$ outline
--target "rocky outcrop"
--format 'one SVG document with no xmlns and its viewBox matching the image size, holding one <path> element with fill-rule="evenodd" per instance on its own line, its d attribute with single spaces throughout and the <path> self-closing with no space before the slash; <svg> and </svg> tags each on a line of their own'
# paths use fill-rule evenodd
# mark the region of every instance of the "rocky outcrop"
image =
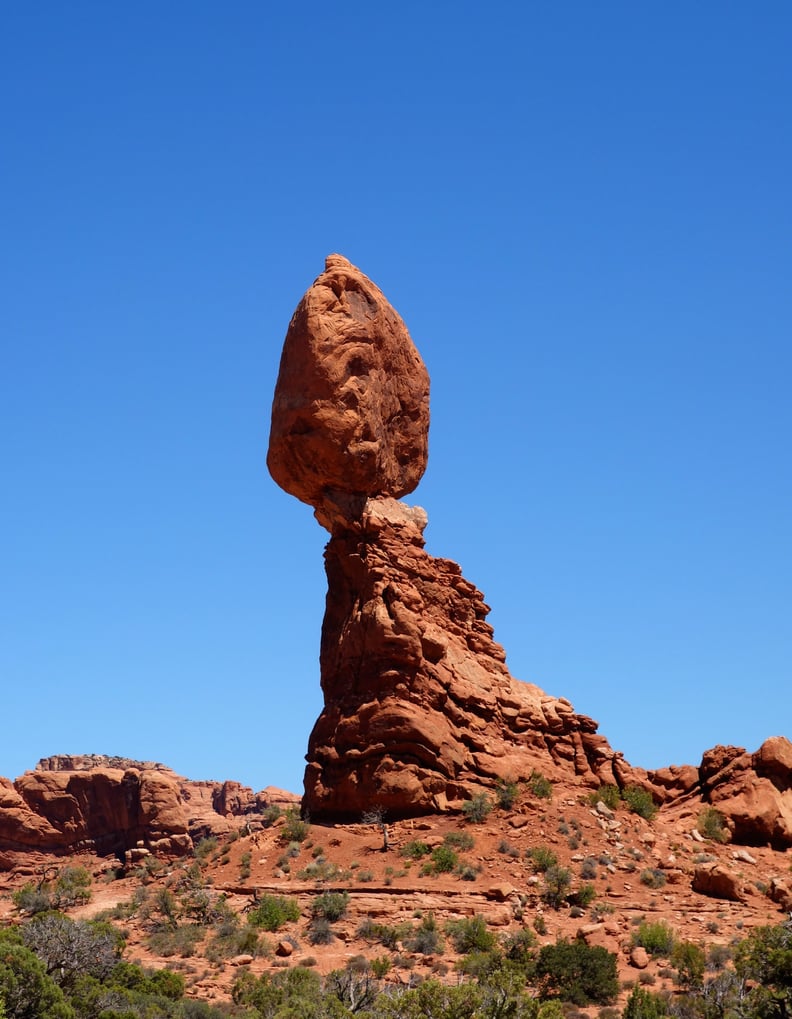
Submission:
<svg viewBox="0 0 792 1019">
<path fill-rule="evenodd" d="M 347 516 L 352 506 L 370 496 L 403 497 L 415 488 L 426 469 L 429 413 L 429 375 L 401 319 L 375 284 L 340 255 L 329 255 L 324 271 L 301 300 L 287 330 L 273 404 L 267 467 L 281 488 L 314 507 L 318 520 L 332 532 L 337 516 L 336 502 L 341 499 L 341 518 Z"/>
<path fill-rule="evenodd" d="M 3 854 L 36 851 L 64 854 L 82 849 L 121 856 L 134 846 L 176 855 L 192 851 L 193 839 L 239 827 L 238 817 L 256 816 L 272 802 L 284 802 L 291 794 L 256 794 L 237 783 L 191 782 L 161 764 L 95 755 L 73 756 L 61 755 L 40 760 L 38 767 L 12 782 L 0 777 L 0 850 Z"/>
<path fill-rule="evenodd" d="M 725 816 L 734 843 L 752 845 L 768 845 L 780 849 L 792 846 L 792 743 L 784 737 L 770 737 L 753 755 L 738 747 L 717 746 L 705 753 L 699 770 L 702 797 Z"/>
<path fill-rule="evenodd" d="M 483 596 L 452 561 L 430 557 L 424 550 L 425 511 L 396 501 L 418 483 L 426 464 L 429 378 L 402 322 L 373 283 L 340 256 L 329 256 L 326 269 L 301 301 L 287 333 L 273 407 L 268 465 L 280 486 L 311 505 L 332 536 L 325 553 L 328 589 L 320 658 L 325 707 L 309 739 L 304 805 L 312 817 L 353 818 L 377 806 L 393 816 L 434 812 L 500 780 L 524 779 L 537 769 L 552 778 L 563 773 L 592 783 L 622 780 L 630 767 L 619 761 L 590 718 L 575 714 L 570 703 L 510 677 L 502 648 L 494 641 Z"/>
</svg>

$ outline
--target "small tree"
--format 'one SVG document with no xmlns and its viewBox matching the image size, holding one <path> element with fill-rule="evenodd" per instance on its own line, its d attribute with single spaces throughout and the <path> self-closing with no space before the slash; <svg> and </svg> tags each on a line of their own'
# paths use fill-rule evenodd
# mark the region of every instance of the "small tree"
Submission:
<svg viewBox="0 0 792 1019">
<path fill-rule="evenodd" d="M 565 901 L 571 887 L 571 872 L 566 868 L 556 865 L 548 868 L 544 876 L 544 888 L 542 894 L 543 901 L 557 911 Z"/>
</svg>

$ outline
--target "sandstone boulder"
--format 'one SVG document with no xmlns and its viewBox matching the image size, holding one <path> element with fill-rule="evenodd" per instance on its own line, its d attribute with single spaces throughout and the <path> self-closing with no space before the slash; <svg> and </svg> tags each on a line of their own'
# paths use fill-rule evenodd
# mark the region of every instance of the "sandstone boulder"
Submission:
<svg viewBox="0 0 792 1019">
<path fill-rule="evenodd" d="M 737 876 L 717 861 L 698 866 L 693 873 L 692 887 L 695 892 L 716 898 L 739 902 L 744 900 L 741 881 Z"/>
<path fill-rule="evenodd" d="M 403 322 L 376 285 L 341 255 L 330 255 L 324 271 L 304 295 L 294 314 L 285 339 L 272 410 L 268 466 L 275 481 L 286 491 L 314 507 L 320 523 L 333 531 L 339 511 L 343 519 L 357 500 L 370 496 L 403 496 L 415 488 L 426 469 L 429 415 L 429 376 Z"/>
<path fill-rule="evenodd" d="M 753 755 L 738 747 L 717 747 L 705 753 L 700 769 L 703 797 L 727 818 L 733 842 L 737 844 L 769 845 L 782 850 L 792 844 L 792 744 L 783 737 L 770 737 Z"/>
</svg>

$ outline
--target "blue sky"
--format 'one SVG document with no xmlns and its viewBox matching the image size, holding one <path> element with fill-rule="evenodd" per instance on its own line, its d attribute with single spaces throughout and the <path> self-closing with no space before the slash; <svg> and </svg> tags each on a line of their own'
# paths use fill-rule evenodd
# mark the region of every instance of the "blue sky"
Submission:
<svg viewBox="0 0 792 1019">
<path fill-rule="evenodd" d="M 275 487 L 265 468 L 269 413 L 283 338 L 293 309 L 331 251 L 341 252 L 375 280 L 404 318 L 433 378 L 429 469 L 410 501 L 426 507 L 428 551 L 454 559 L 484 592 L 513 674 L 572 701 L 634 765 L 698 763 L 704 749 L 720 742 L 755 748 L 770 734 L 791 735 L 792 579 L 790 432 L 792 213 L 792 11 L 788 4 L 474 3 L 212 4 L 19 4 L 0 15 L 2 130 L 0 145 L 0 432 L 4 465 L 0 511 L 0 673 L 4 701 L 0 774 L 13 777 L 51 753 L 109 753 L 162 761 L 184 774 L 300 790 L 307 737 L 321 706 L 317 657 L 324 602 L 323 532 L 307 508 Z"/>
</svg>

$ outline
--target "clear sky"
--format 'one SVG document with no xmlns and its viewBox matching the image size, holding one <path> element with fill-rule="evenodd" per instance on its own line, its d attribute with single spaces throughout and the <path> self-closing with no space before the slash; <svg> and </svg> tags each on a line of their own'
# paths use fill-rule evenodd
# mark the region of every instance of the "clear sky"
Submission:
<svg viewBox="0 0 792 1019">
<path fill-rule="evenodd" d="M 428 510 L 427 550 L 456 560 L 484 592 L 513 674 L 572 701 L 634 765 L 694 763 L 719 741 L 755 749 L 768 735 L 792 735 L 792 400 L 792 7 L 787 3 L 468 2 L 104 3 L 5 4 L 0 17 L 0 441 L 3 445 L 0 502 L 0 774 L 14 777 L 52 753 L 108 753 L 161 761 L 192 778 L 226 778 L 301 791 L 304 748 L 321 704 L 317 658 L 324 601 L 323 532 L 306 507 L 276 488 L 265 468 L 270 408 L 283 338 L 294 307 L 332 252 L 341 252 L 377 282 L 403 317 L 433 376 L 429 470 L 411 500 Z"/>
</svg>

